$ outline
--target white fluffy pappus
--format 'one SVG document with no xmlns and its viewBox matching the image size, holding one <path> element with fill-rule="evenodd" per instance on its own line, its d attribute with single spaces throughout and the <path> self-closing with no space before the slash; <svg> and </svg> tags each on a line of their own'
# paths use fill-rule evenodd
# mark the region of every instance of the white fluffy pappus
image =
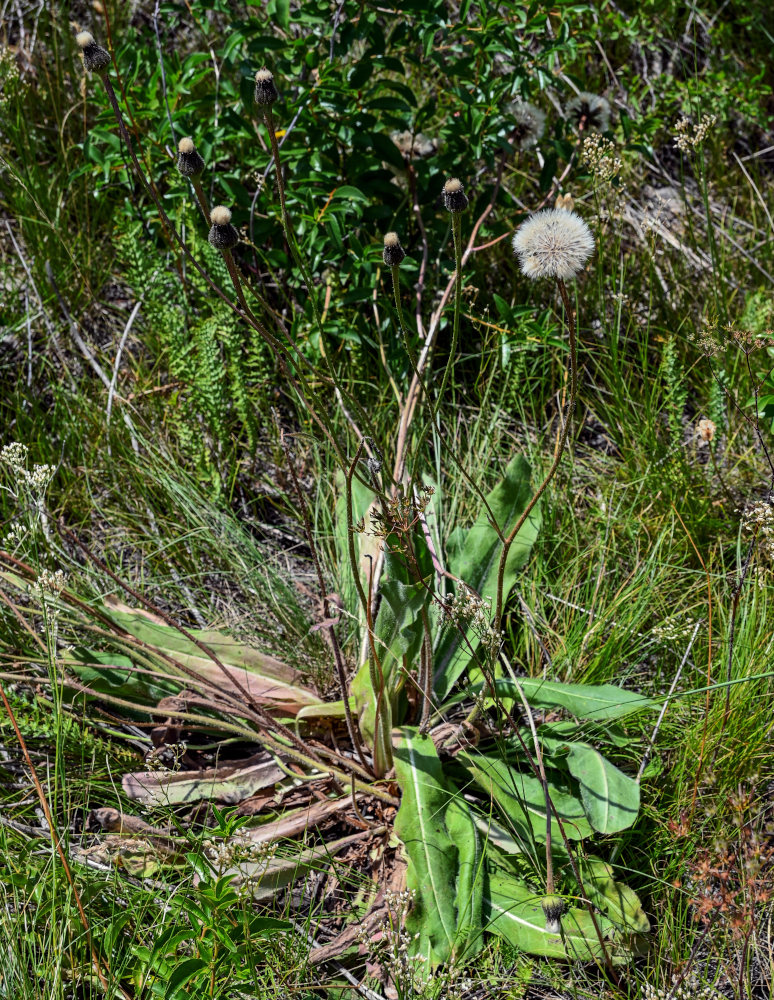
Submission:
<svg viewBox="0 0 774 1000">
<path fill-rule="evenodd" d="M 513 238 L 513 248 L 518 257 L 522 273 L 534 280 L 545 277 L 569 280 L 580 272 L 595 249 L 594 238 L 586 222 L 576 213 L 562 209 L 545 209 L 531 216 L 518 229 Z"/>
<path fill-rule="evenodd" d="M 226 206 L 217 206 L 212 208 L 210 215 L 212 224 L 218 226 L 228 225 L 230 223 L 232 215 L 231 211 Z"/>
</svg>

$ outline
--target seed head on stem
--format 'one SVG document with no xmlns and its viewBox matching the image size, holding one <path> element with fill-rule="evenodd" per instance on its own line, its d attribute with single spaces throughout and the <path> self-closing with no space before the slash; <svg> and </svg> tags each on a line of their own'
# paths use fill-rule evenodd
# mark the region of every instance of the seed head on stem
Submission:
<svg viewBox="0 0 774 1000">
<path fill-rule="evenodd" d="M 392 267 L 399 266 L 405 258 L 406 254 L 400 243 L 399 237 L 396 232 L 388 232 L 384 237 L 383 259 L 386 266 Z"/>
<path fill-rule="evenodd" d="M 85 68 L 90 72 L 100 72 L 108 67 L 112 61 L 109 52 L 97 43 L 91 33 L 87 31 L 82 31 L 76 35 L 76 42 L 81 50 Z"/>
<path fill-rule="evenodd" d="M 238 231 L 231 223 L 231 211 L 223 205 L 214 207 L 211 211 L 210 218 L 212 223 L 208 238 L 211 245 L 216 249 L 223 251 L 232 249 L 239 241 Z"/>
<path fill-rule="evenodd" d="M 205 163 L 203 159 L 196 149 L 192 138 L 188 137 L 180 138 L 178 146 L 177 168 L 181 175 L 192 178 L 200 176 L 204 169 Z"/>
<path fill-rule="evenodd" d="M 273 74 L 265 67 L 255 73 L 255 82 L 254 99 L 257 104 L 265 107 L 270 106 L 278 100 L 279 94 L 275 84 Z"/>
<path fill-rule="evenodd" d="M 594 238 L 587 224 L 576 213 L 562 209 L 546 209 L 532 215 L 519 228 L 513 238 L 513 247 L 518 257 L 522 272 L 532 280 L 547 277 L 569 280 L 579 273 L 594 250 Z"/>
</svg>

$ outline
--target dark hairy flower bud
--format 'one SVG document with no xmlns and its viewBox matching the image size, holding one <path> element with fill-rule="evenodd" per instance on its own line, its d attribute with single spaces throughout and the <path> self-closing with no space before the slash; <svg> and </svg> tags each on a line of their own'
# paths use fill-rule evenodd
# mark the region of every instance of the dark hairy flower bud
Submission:
<svg viewBox="0 0 774 1000">
<path fill-rule="evenodd" d="M 254 100 L 258 105 L 269 106 L 273 104 L 279 97 L 272 73 L 265 67 L 255 73 L 255 83 Z"/>
<path fill-rule="evenodd" d="M 198 177 L 203 171 L 205 166 L 205 162 L 196 149 L 192 139 L 189 137 L 183 137 L 178 144 L 178 149 L 177 168 L 181 175 L 188 177 Z"/>
<path fill-rule="evenodd" d="M 98 44 L 94 39 L 90 32 L 84 31 L 76 34 L 76 42 L 82 51 L 82 55 L 85 68 L 90 72 L 99 72 L 107 68 L 111 64 L 111 59 L 108 51 Z"/>
<path fill-rule="evenodd" d="M 445 183 L 443 189 L 443 199 L 446 209 L 451 213 L 459 213 L 465 210 L 468 204 L 468 199 L 463 190 L 462 182 L 456 178 L 452 178 Z"/>
<path fill-rule="evenodd" d="M 546 930 L 550 933 L 558 934 L 561 928 L 560 919 L 565 911 L 565 902 L 563 898 L 555 894 L 544 896 L 541 903 L 546 922 Z"/>
<path fill-rule="evenodd" d="M 400 265 L 406 255 L 402 247 L 397 233 L 393 232 L 388 232 L 384 237 L 384 241 L 383 258 L 385 265 L 392 267 Z"/>
<path fill-rule="evenodd" d="M 239 241 L 238 231 L 231 223 L 231 212 L 226 206 L 216 206 L 210 211 L 211 227 L 208 238 L 211 245 L 215 248 L 223 251 L 232 249 Z"/>
</svg>

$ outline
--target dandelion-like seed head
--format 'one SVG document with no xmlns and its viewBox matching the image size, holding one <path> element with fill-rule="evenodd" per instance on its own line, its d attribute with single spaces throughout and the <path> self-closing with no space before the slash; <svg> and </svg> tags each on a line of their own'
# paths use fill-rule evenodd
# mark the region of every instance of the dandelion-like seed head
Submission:
<svg viewBox="0 0 774 1000">
<path fill-rule="evenodd" d="M 406 255 L 400 243 L 399 237 L 396 232 L 388 232 L 384 237 L 383 258 L 385 265 L 392 267 L 400 265 Z"/>
<path fill-rule="evenodd" d="M 516 123 L 515 127 L 512 131 L 513 140 L 520 151 L 524 151 L 535 146 L 542 137 L 545 129 L 546 116 L 543 112 L 531 103 L 524 101 L 516 101 L 509 110 Z"/>
<path fill-rule="evenodd" d="M 464 192 L 462 182 L 457 178 L 450 178 L 444 185 L 442 194 L 445 207 L 451 213 L 460 213 L 468 206 L 468 199 Z"/>
<path fill-rule="evenodd" d="M 517 230 L 513 238 L 513 246 L 523 273 L 534 280 L 545 277 L 569 280 L 580 272 L 593 252 L 595 245 L 593 236 L 587 224 L 576 213 L 562 209 L 545 209 L 531 216 Z"/>
<path fill-rule="evenodd" d="M 270 106 L 279 98 L 279 94 L 275 84 L 273 74 L 265 67 L 255 73 L 255 82 L 254 99 L 257 104 L 263 106 Z"/>
<path fill-rule="evenodd" d="M 589 131 L 604 132 L 608 131 L 610 124 L 610 115 L 611 111 L 609 102 L 603 97 L 589 92 L 582 92 L 569 101 L 566 107 L 566 117 L 572 121 L 578 131 Z"/>
<path fill-rule="evenodd" d="M 87 31 L 77 33 L 75 41 L 81 50 L 85 68 L 90 72 L 99 72 L 105 69 L 109 66 L 111 61 L 109 53 L 95 41 L 93 35 Z"/>
<path fill-rule="evenodd" d="M 239 236 L 237 230 L 230 222 L 232 215 L 230 210 L 225 206 L 214 206 L 210 213 L 211 227 L 208 237 L 210 244 L 215 248 L 223 251 L 232 249 L 239 241 Z"/>
<path fill-rule="evenodd" d="M 198 176 L 203 172 L 205 165 L 204 161 L 196 149 L 192 138 L 188 137 L 180 138 L 178 146 L 177 168 L 181 175 L 188 177 L 194 177 Z"/>
<path fill-rule="evenodd" d="M 707 443 L 711 443 L 715 437 L 716 429 L 716 424 L 711 420 L 707 418 L 702 418 L 697 425 L 697 432 L 700 438 Z"/>
</svg>

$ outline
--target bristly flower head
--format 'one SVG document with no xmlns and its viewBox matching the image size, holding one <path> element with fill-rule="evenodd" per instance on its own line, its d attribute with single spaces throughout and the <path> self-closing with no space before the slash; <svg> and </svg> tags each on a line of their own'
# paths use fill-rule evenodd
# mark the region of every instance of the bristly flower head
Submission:
<svg viewBox="0 0 774 1000">
<path fill-rule="evenodd" d="M 239 241 L 238 231 L 231 223 L 231 212 L 226 206 L 215 206 L 210 213 L 211 227 L 208 238 L 210 243 L 214 248 L 224 251 L 233 248 Z"/>
<path fill-rule="evenodd" d="M 566 909 L 564 898 L 555 894 L 543 896 L 541 903 L 546 922 L 546 932 L 554 934 L 558 934 L 561 930 L 560 920 Z"/>
<path fill-rule="evenodd" d="M 384 237 L 383 258 L 385 265 L 391 267 L 400 265 L 406 255 L 402 247 L 397 233 L 393 232 L 388 232 Z"/>
<path fill-rule="evenodd" d="M 178 151 L 177 168 L 181 175 L 188 177 L 198 177 L 203 171 L 205 166 L 205 162 L 196 149 L 193 140 L 189 137 L 180 138 L 178 145 Z"/>
<path fill-rule="evenodd" d="M 279 95 L 271 71 L 264 67 L 255 73 L 255 82 L 254 99 L 257 104 L 263 106 L 270 106 L 279 99 Z"/>
<path fill-rule="evenodd" d="M 90 32 L 86 31 L 82 31 L 76 35 L 76 42 L 81 49 L 85 68 L 90 72 L 99 72 L 107 68 L 111 64 L 111 59 L 109 53 L 95 41 Z"/>
<path fill-rule="evenodd" d="M 595 249 L 594 238 L 587 224 L 576 213 L 562 209 L 545 209 L 531 216 L 518 229 L 513 238 L 513 246 L 523 273 L 533 279 L 552 277 L 568 280 L 580 272 Z"/>
<path fill-rule="evenodd" d="M 462 212 L 468 206 L 468 199 L 464 192 L 462 184 L 460 180 L 456 178 L 452 178 L 445 183 L 443 189 L 443 199 L 446 209 L 453 214 Z"/>
<path fill-rule="evenodd" d="M 579 132 L 587 131 L 604 132 L 608 131 L 610 124 L 610 104 L 604 97 L 587 92 L 582 92 L 569 101 L 566 107 L 566 117 L 572 121 Z"/>
<path fill-rule="evenodd" d="M 697 432 L 699 436 L 704 442 L 711 443 L 715 437 L 716 429 L 716 424 L 711 420 L 707 418 L 699 419 L 697 426 Z"/>
<path fill-rule="evenodd" d="M 524 151 L 536 145 L 543 135 L 545 127 L 546 117 L 544 113 L 531 103 L 524 101 L 517 101 L 508 109 L 517 123 L 512 131 L 513 140 L 519 151 Z"/>
</svg>

